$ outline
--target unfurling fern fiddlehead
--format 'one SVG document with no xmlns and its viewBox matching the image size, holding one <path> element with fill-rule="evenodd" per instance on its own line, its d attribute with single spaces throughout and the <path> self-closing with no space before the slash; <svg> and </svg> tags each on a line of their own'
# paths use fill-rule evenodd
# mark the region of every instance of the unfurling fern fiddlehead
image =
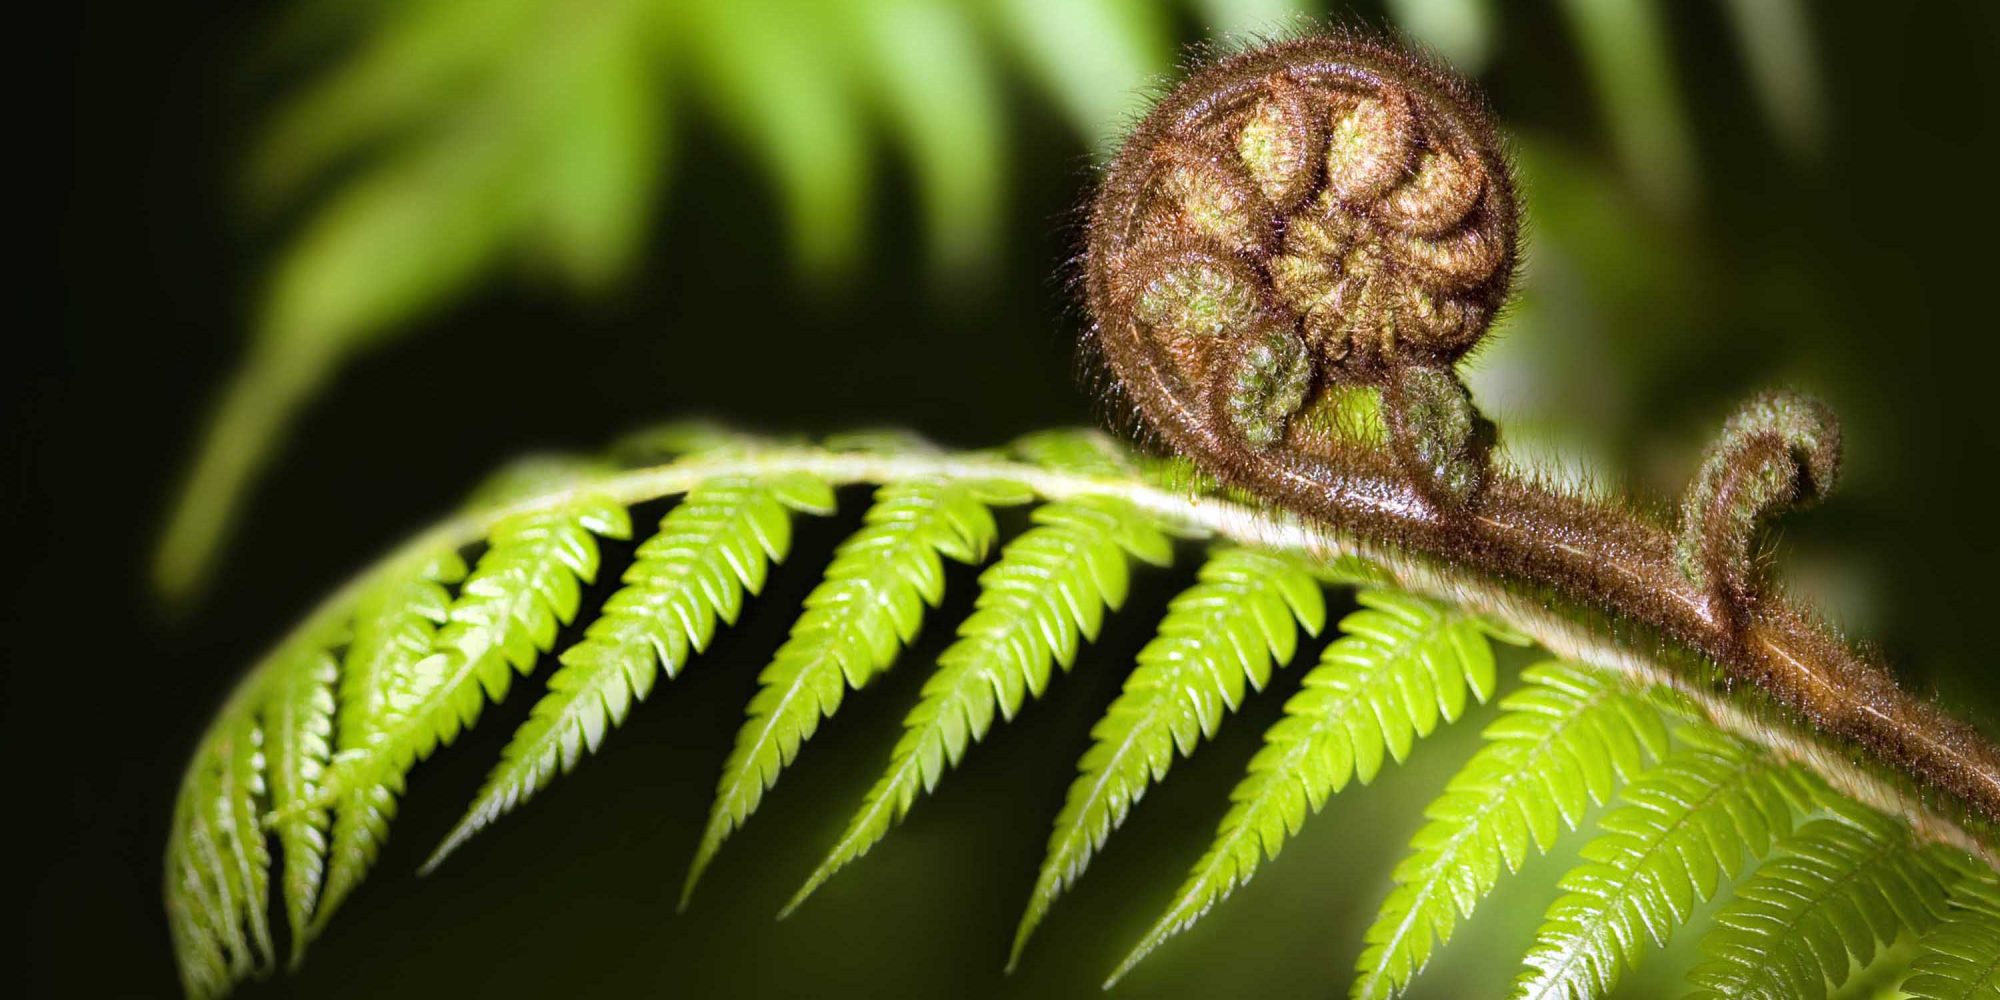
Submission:
<svg viewBox="0 0 2000 1000">
<path fill-rule="evenodd" d="M 1146 428 L 1225 482 L 1378 547 L 1424 552 L 1495 578 L 1535 587 L 1648 633 L 1663 650 L 1712 662 L 1825 730 L 1856 742 L 1988 821 L 2000 821 L 2000 754 L 1974 731 L 1899 690 L 1883 669 L 1755 579 L 1753 535 L 1762 517 L 1823 493 L 1838 470 L 1839 430 L 1829 410 L 1792 393 L 1766 394 L 1732 418 L 1707 458 L 1675 530 L 1617 502 L 1567 495 L 1493 467 L 1486 448 L 1491 434 L 1450 367 L 1477 344 L 1505 299 L 1516 257 L 1517 214 L 1508 163 L 1480 99 L 1450 72 L 1374 41 L 1339 35 L 1292 40 L 1218 61 L 1179 86 L 1141 123 L 1109 168 L 1091 213 L 1085 278 L 1095 344 Z M 1341 406 L 1354 385 L 1380 389 L 1389 448 L 1360 441 L 1342 424 Z"/>
<path fill-rule="evenodd" d="M 1502 876 L 1607 805 L 1526 958 L 1515 996 L 1597 996 L 1740 868 L 1749 874 L 1707 938 L 1695 985 L 1727 995 L 1825 991 L 1895 940 L 1921 996 L 2000 996 L 1999 754 L 1972 730 L 1896 688 L 1886 672 L 1778 595 L 1756 570 L 1760 522 L 1823 495 L 1838 474 L 1839 430 L 1824 406 L 1787 392 L 1762 395 L 1727 422 L 1672 525 L 1611 499 L 1562 494 L 1494 464 L 1494 435 L 1453 370 L 1504 305 L 1517 251 L 1517 208 L 1505 156 L 1476 96 L 1450 74 L 1383 44 L 1338 34 L 1286 42 L 1221 60 L 1196 74 L 1141 124 L 1109 170 L 1092 212 L 1085 276 L 1095 349 L 1146 429 L 1231 492 L 1193 489 L 1181 457 L 1148 463 L 1094 435 L 1042 434 L 999 452 L 949 454 L 905 435 L 859 436 L 811 447 L 692 427 L 637 438 L 610 463 L 542 463 L 503 478 L 467 511 L 411 541 L 326 602 L 238 686 L 189 763 L 168 843 L 168 918 L 188 992 L 217 994 L 276 958 L 266 896 L 282 893 L 294 960 L 377 858 L 409 769 L 472 725 L 553 647 L 601 562 L 593 536 L 626 537 L 634 503 L 678 496 L 562 664 L 433 864 L 587 758 L 658 684 L 675 678 L 788 555 L 793 516 L 831 512 L 837 485 L 882 487 L 770 666 L 724 774 L 688 886 L 847 696 L 893 665 L 944 593 L 943 559 L 982 565 L 1001 538 L 995 508 L 1041 503 L 980 578 L 981 595 L 915 706 L 883 776 L 787 912 L 872 848 L 988 733 L 1044 694 L 1125 600 L 1132 571 L 1173 561 L 1175 536 L 1219 539 L 1194 585 L 1176 598 L 1092 736 L 1015 939 L 1014 954 L 1143 796 L 1326 626 L 1326 585 L 1367 586 L 1267 736 L 1210 848 L 1117 976 L 1246 881 L 1343 785 L 1369 781 L 1500 685 L 1490 640 L 1535 641 L 1567 660 L 1527 668 L 1477 753 L 1432 805 L 1360 955 L 1356 997 L 1399 994 Z"/>
</svg>

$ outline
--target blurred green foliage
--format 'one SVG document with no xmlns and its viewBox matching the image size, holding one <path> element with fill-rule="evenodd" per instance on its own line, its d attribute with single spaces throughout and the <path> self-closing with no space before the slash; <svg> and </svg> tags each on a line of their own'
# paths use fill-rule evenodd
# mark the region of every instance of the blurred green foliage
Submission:
<svg viewBox="0 0 2000 1000">
<path fill-rule="evenodd" d="M 1348 24 L 1354 13 L 1304 0 L 1198 0 L 1185 9 L 1144 0 L 419 0 L 395 4 L 304 4 L 288 33 L 306 81 L 277 107 L 249 164 L 249 197 L 284 233 L 268 269 L 243 363 L 227 384 L 167 524 L 154 565 L 155 585 L 171 601 L 197 593 L 257 478 L 301 408 L 351 354 L 421 326 L 425 317 L 516 263 L 589 293 L 603 290 L 633 271 L 675 154 L 673 119 L 698 107 L 761 165 L 782 209 L 796 270 L 817 284 L 839 279 L 862 258 L 877 132 L 888 134 L 906 158 L 934 261 L 947 278 L 965 280 L 993 257 L 1005 211 L 1007 59 L 1033 77 L 1073 130 L 1105 152 L 1169 68 L 1190 15 L 1200 37 L 1230 41 L 1310 28 L 1317 16 Z M 1657 0 L 1561 0 L 1623 166 L 1622 179 L 1656 209 L 1681 210 L 1692 196 L 1694 168 Z M 1798 0 L 1717 0 L 1730 5 L 1760 94 L 1787 137 L 1802 145 L 1817 133 L 1818 91 Z M 1474 72 L 1492 56 L 1501 22 L 1490 0 L 1396 0 L 1389 9 L 1409 35 Z M 1559 248 L 1574 238 L 1569 228 L 1537 218 L 1539 234 Z"/>
</svg>

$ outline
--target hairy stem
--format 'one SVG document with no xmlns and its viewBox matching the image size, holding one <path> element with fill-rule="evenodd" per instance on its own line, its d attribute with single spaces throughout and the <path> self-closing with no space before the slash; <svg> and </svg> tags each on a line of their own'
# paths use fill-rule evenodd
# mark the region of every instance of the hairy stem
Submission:
<svg viewBox="0 0 2000 1000">
<path fill-rule="evenodd" d="M 1902 816 L 1925 838 L 1973 853 L 2000 867 L 2000 848 L 1987 831 L 1991 810 L 2000 800 L 1994 749 L 1940 710 L 1897 690 L 1830 631 L 1780 601 L 1761 602 L 1738 642 L 1706 643 L 1717 614 L 1675 568 L 1672 538 L 1629 517 L 1620 532 L 1602 531 L 1602 505 L 1502 479 L 1493 488 L 1539 499 L 1483 512 L 1449 529 L 1393 474 L 1348 473 L 1320 496 L 1341 515 L 1343 529 L 1136 479 L 1075 474 L 998 458 L 930 453 L 895 454 L 838 452 L 808 447 L 769 447 L 637 469 L 448 519 L 406 542 L 377 565 L 398 564 L 412 553 L 475 544 L 501 519 L 566 503 L 585 491 L 630 505 L 683 493 L 708 479 L 806 473 L 840 486 L 926 478 L 1017 481 L 1048 501 L 1088 495 L 1116 496 L 1171 524 L 1257 546 L 1329 559 L 1355 555 L 1374 563 L 1406 590 L 1455 603 L 1528 635 L 1556 654 L 1649 683 L 1679 687 L 1709 720 L 1819 774 L 1836 789 L 1881 810 Z M 1725 678 L 1788 670 L 1800 689 L 1818 692 L 1819 701 L 1789 713 L 1759 711 L 1713 685 L 1717 667 Z M 310 630 L 340 616 L 370 579 L 371 569 L 332 594 L 298 629 Z M 1866 738 L 1870 725 L 1894 720 L 1894 735 L 1879 742 Z M 1937 780 L 1941 762 L 1969 778 L 1964 786 Z M 1578 579 L 1619 581 L 1616 587 L 1577 589 Z M 1579 563 L 1595 567 L 1586 578 L 1560 569 Z M 1893 773 L 1855 759 L 1857 746 Z M 1864 689 L 1840 683 L 1858 672 L 1869 679 Z M 1924 768 L 1910 765 L 1910 757 L 1927 753 Z"/>
</svg>

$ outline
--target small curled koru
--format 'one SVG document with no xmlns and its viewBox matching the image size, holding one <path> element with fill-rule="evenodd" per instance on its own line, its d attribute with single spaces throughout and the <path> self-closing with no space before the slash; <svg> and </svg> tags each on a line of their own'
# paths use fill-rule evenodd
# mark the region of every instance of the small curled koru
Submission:
<svg viewBox="0 0 2000 1000">
<path fill-rule="evenodd" d="M 1344 33 L 1287 40 L 1216 60 L 1171 91 L 1136 128 L 1107 169 L 1090 211 L 1084 279 L 1094 345 L 1124 398 L 1154 437 L 1223 482 L 1348 536 L 1365 551 L 1400 553 L 1500 582 L 1538 607 L 1602 618 L 1604 633 L 1675 671 L 1686 685 L 1749 684 L 1810 727 L 1848 740 L 1866 757 L 2000 830 L 2000 751 L 1973 729 L 1899 687 L 1879 661 L 1788 600 L 1759 572 L 1758 529 L 1771 515 L 1818 499 L 1837 475 L 1841 437 L 1830 410 L 1795 393 L 1760 395 L 1726 424 L 1671 523 L 1619 498 L 1583 496 L 1496 468 L 1489 455 L 1496 431 L 1475 409 L 1453 366 L 1478 344 L 1507 297 L 1518 253 L 1518 207 L 1507 160 L 1483 103 L 1469 85 L 1445 69 L 1379 41 Z M 1380 396 L 1380 428 L 1360 434 L 1342 407 L 1356 390 Z"/>
<path fill-rule="evenodd" d="M 1366 385 L 1381 389 L 1393 455 L 1425 501 L 1446 510 L 1474 503 L 1486 479 L 1485 431 L 1451 366 L 1481 339 L 1508 292 L 1515 261 L 1518 224 L 1513 183 L 1486 111 L 1471 89 L 1448 73 L 1390 47 L 1348 37 L 1314 37 L 1279 44 L 1220 61 L 1180 86 L 1140 125 L 1111 166 L 1090 218 L 1088 296 L 1108 358 L 1120 374 L 1145 366 L 1183 402 L 1189 430 L 1207 436 L 1205 451 L 1325 453 L 1338 446 L 1329 413 L 1339 386 Z"/>
<path fill-rule="evenodd" d="M 1724 612 L 1741 617 L 1768 587 L 1753 574 L 1757 566 L 1754 549 L 1756 530 L 1763 519 L 1783 509 L 1809 505 L 1825 495 L 1838 479 L 1842 439 L 1836 418 L 1822 402 L 1791 392 L 1768 392 L 1755 397 L 1726 422 L 1716 441 L 1710 445 L 1695 481 L 1683 499 L 1676 553 L 1683 574 Z"/>
</svg>

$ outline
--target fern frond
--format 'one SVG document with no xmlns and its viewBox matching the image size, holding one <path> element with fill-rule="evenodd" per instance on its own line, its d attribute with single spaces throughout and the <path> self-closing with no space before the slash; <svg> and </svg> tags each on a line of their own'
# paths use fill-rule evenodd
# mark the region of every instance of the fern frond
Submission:
<svg viewBox="0 0 2000 1000">
<path fill-rule="evenodd" d="M 1172 540 L 1150 519 L 1115 499 L 1086 497 L 1047 504 L 1032 512 L 1033 527 L 1008 543 L 995 563 L 982 574 L 974 612 L 958 627 L 958 639 L 940 655 L 937 667 L 904 723 L 906 729 L 891 753 L 887 771 L 868 793 L 837 843 L 780 914 L 787 915 L 843 867 L 865 854 L 910 812 L 919 794 L 935 790 L 948 766 L 957 766 L 971 743 L 985 737 L 997 715 L 1010 722 L 1030 694 L 1038 698 L 1047 687 L 1054 663 L 1066 670 L 1075 662 L 1081 642 L 1095 639 L 1106 613 L 1121 608 L 1129 589 L 1129 559 L 1164 567 L 1172 558 Z"/>
<path fill-rule="evenodd" d="M 1484 702 L 1496 684 L 1493 655 L 1479 621 L 1421 599 L 1385 591 L 1364 591 L 1358 596 L 1364 607 L 1341 621 L 1342 638 L 1329 645 L 1285 707 L 1285 718 L 1273 726 L 1231 797 L 1232 805 L 1208 851 L 1195 866 L 1167 909 L 1106 982 L 1107 989 L 1172 936 L 1188 928 L 1252 876 L 1266 857 L 1275 859 L 1287 839 L 1352 779 L 1371 782 L 1387 757 L 1401 763 L 1417 740 L 1464 713 L 1469 695 Z"/>
<path fill-rule="evenodd" d="M 163 886 L 177 960 L 189 994 L 216 995 L 277 961 L 267 911 L 280 894 L 296 948 L 319 931 L 378 855 L 408 768 L 474 714 L 547 647 L 597 565 L 592 532 L 624 533 L 625 506 L 681 495 L 525 722 L 446 850 L 593 752 L 665 671 L 671 677 L 739 610 L 787 547 L 791 510 L 827 510 L 837 485 L 882 484 L 867 525 L 844 545 L 779 661 L 811 655 L 834 697 L 889 664 L 938 595 L 944 557 L 977 561 L 996 535 L 988 505 L 1039 496 L 1046 503 L 982 579 L 983 593 L 909 717 L 887 771 L 816 879 L 861 855 L 986 732 L 1042 691 L 1124 598 L 1132 560 L 1167 562 L 1175 535 L 1221 538 L 1196 585 L 1177 597 L 1092 737 L 1015 941 L 1015 952 L 1148 788 L 1296 650 L 1299 630 L 1323 626 L 1325 583 L 1377 586 L 1322 657 L 1239 787 L 1219 837 L 1135 958 L 1221 900 L 1345 783 L 1369 777 L 1494 687 L 1487 638 L 1512 639 L 1488 614 L 1562 649 L 1579 648 L 1567 622 L 1494 595 L 1489 582 L 1381 551 L 1365 562 L 1338 536 L 1168 480 L 1094 434 L 1038 435 L 1002 454 L 945 454 L 906 436 L 873 434 L 819 447 L 685 429 L 658 435 L 639 451 L 683 456 L 666 464 L 618 470 L 563 459 L 518 465 L 491 481 L 474 507 L 427 530 L 329 598 L 237 687 L 197 745 L 176 801 Z M 1813 733 L 1693 686 L 1669 695 L 1671 669 L 1612 650 L 1601 667 L 1541 665 L 1430 813 L 1371 937 L 1358 996 L 1394 994 L 1499 879 L 1630 778 L 1543 927 L 1521 993 L 1569 998 L 1606 989 L 1652 938 L 1662 942 L 1727 872 L 1779 840 L 1788 852 L 1749 881 L 1772 889 L 1729 910 L 1795 906 L 1799 915 L 1777 946 L 1801 971 L 1757 971 L 1795 979 L 1874 950 L 1869 976 L 1885 979 L 1913 962 L 1912 991 L 1924 996 L 1993 996 L 2000 910 L 1986 833 L 1822 748 Z M 1913 863 L 1950 888 L 1950 918 L 1883 951 L 1883 912 L 1859 910 L 1823 878 L 1773 874 L 1853 859 L 1808 848 L 1843 832 L 1812 824 L 1788 840 L 1794 811 L 1853 809 L 1834 790 L 1909 821 L 1893 828 L 1908 855 L 1886 850 L 1853 885 Z M 1922 903 L 1939 895 L 1912 878 L 1880 891 L 1901 927 L 1923 930 Z M 1660 766 L 1634 777 L 1665 745 L 1660 714 L 1700 718 Z M 454 599 L 450 586 L 467 572 L 456 552 L 483 542 L 488 549 Z M 334 652 L 342 653 L 329 768 L 327 718 Z M 773 766 L 789 764 L 804 736 L 776 745 Z M 1834 903 L 1821 907 L 1783 895 L 1801 885 Z M 281 843 L 287 866 L 276 880 L 267 832 Z M 1465 604 L 1433 605 L 1399 588 Z"/>
<path fill-rule="evenodd" d="M 320 786 L 331 758 L 338 662 L 323 644 L 297 648 L 286 661 L 277 665 L 272 676 L 274 686 L 263 712 L 263 727 L 267 735 L 270 778 L 270 804 L 277 817 L 274 825 L 284 858 L 283 895 L 290 932 L 290 962 L 295 966 L 301 961 L 324 872 L 330 816 L 320 801 Z"/>
<path fill-rule="evenodd" d="M 1794 1000 L 1823 997 L 1846 982 L 1854 962 L 1863 967 L 1874 959 L 1878 942 L 1892 942 L 1905 931 L 1923 933 L 1936 923 L 1944 901 L 1944 892 L 1901 824 L 1857 807 L 1846 807 L 1833 817 L 1812 820 L 1787 838 L 1715 916 L 1716 925 L 1700 943 L 1705 960 L 1688 974 L 1690 981 L 1700 987 L 1690 998 Z"/>
<path fill-rule="evenodd" d="M 1531 850 L 1547 851 L 1563 828 L 1575 829 L 1591 801 L 1602 804 L 1624 783 L 1667 752 L 1667 725 L 1652 701 L 1626 682 L 1570 664 L 1549 661 L 1522 671 L 1527 686 L 1502 699 L 1503 716 L 1485 730 L 1486 743 L 1449 782 L 1443 794 L 1424 810 L 1429 821 L 1412 841 L 1413 853 L 1395 868 L 1395 885 L 1367 933 L 1351 994 L 1357 998 L 1389 998 L 1407 987 L 1435 950 L 1450 940 L 1460 916 L 1467 917 L 1500 880 L 1502 862 L 1508 872 L 1518 871 Z"/>
<path fill-rule="evenodd" d="M 415 699 L 412 708 L 374 749 L 337 762 L 329 783 L 336 794 L 389 780 L 475 724 L 488 700 L 499 701 L 507 694 L 514 671 L 526 674 L 553 645 L 559 626 L 574 619 L 581 597 L 580 585 L 595 578 L 599 556 L 593 535 L 624 539 L 630 535 L 630 519 L 623 505 L 587 492 L 556 506 L 504 518 L 488 535 L 488 547 L 462 585 L 429 654 L 413 666 Z"/>
<path fill-rule="evenodd" d="M 1242 703 L 1246 685 L 1261 691 L 1274 667 L 1289 664 L 1296 652 L 1300 627 L 1316 636 L 1324 624 L 1324 598 L 1319 582 L 1298 561 L 1245 549 L 1226 548 L 1216 552 L 1200 570 L 1196 584 L 1173 599 L 1156 635 L 1142 650 L 1122 690 L 1092 731 L 1093 744 L 1083 757 L 1048 844 L 1047 853 L 1015 937 L 1008 964 L 1013 968 L 1033 931 L 1062 892 L 1071 885 L 1152 782 L 1164 779 L 1177 751 L 1190 755 L 1204 736 L 1212 736 L 1224 715 Z"/>
<path fill-rule="evenodd" d="M 233 696 L 202 739 L 183 781 L 169 836 L 165 893 L 169 921 L 184 987 L 191 997 L 218 996 L 248 973 L 268 968 L 274 954 L 266 909 L 270 855 L 258 819 L 258 798 L 264 793 L 262 741 L 255 703 L 266 676 L 254 675 Z"/>
<path fill-rule="evenodd" d="M 903 646 L 915 640 L 927 607 L 941 601 L 945 582 L 941 556 L 972 565 L 984 560 L 998 533 L 988 504 L 1025 502 L 1030 496 L 1019 484 L 921 479 L 882 486 L 862 528 L 839 547 L 823 582 L 806 598 L 805 609 L 786 641 L 759 677 L 760 689 L 749 704 L 749 716 L 725 765 L 705 833 L 688 872 L 681 902 L 683 909 L 701 876 L 731 832 L 744 822 L 823 720 L 836 712 L 847 689 L 859 689 L 892 664 Z"/>
<path fill-rule="evenodd" d="M 351 638 L 341 666 L 336 732 L 336 763 L 387 753 L 386 744 L 424 697 L 424 685 L 415 668 L 431 650 L 437 628 L 448 619 L 452 599 L 447 587 L 461 580 L 468 570 L 459 555 L 447 550 L 411 561 L 410 568 L 393 567 L 357 599 Z M 316 914 L 307 936 L 314 936 L 365 877 L 379 853 L 401 789 L 400 772 L 392 771 L 385 780 L 356 781 L 336 795 L 327 868 Z"/>
<path fill-rule="evenodd" d="M 232 942 L 241 940 L 236 908 L 219 896 L 220 876 L 214 833 L 194 803 L 197 792 L 192 774 L 178 795 L 167 847 L 163 895 L 169 932 L 184 994 L 195 998 L 224 995 L 242 970 L 232 972 L 232 959 L 247 952 L 232 947 Z"/>
<path fill-rule="evenodd" d="M 733 625 L 748 594 L 760 592 L 770 564 L 783 561 L 790 548 L 792 511 L 826 514 L 834 510 L 832 487 L 816 477 L 795 475 L 764 480 L 724 479 L 702 485 L 662 518 L 658 532 L 641 544 L 619 590 L 610 596 L 583 639 L 560 655 L 562 666 L 548 681 L 549 690 L 515 734 L 468 811 L 423 866 L 430 871 L 465 840 L 545 787 L 557 773 L 572 770 L 587 749 L 595 753 L 610 727 L 621 724 L 633 703 L 649 694 L 660 670 L 673 679 L 693 652 L 706 648 L 718 620 Z"/>
<path fill-rule="evenodd" d="M 1791 829 L 1794 806 L 1807 795 L 1799 776 L 1767 755 L 1710 727 L 1688 726 L 1677 733 L 1684 745 L 1622 792 L 1621 804 L 1599 819 L 1600 834 L 1581 850 L 1585 862 L 1560 880 L 1566 894 L 1551 905 L 1514 987 L 1514 998 L 1585 1000 L 1606 994 L 1617 981 L 1625 964 L 1636 964 L 1643 953 L 1642 935 L 1663 946 L 1675 929 L 1689 919 L 1696 903 L 1711 896 L 1724 873 L 1734 876 L 1746 856 L 1759 857 Z"/>
<path fill-rule="evenodd" d="M 2000 878 L 1991 869 L 1967 869 L 1950 889 L 1948 915 L 1918 942 L 1919 956 L 1912 965 L 1912 975 L 1901 986 L 1902 991 L 1919 1000 L 1991 1000 L 2000 997 Z"/>
</svg>

